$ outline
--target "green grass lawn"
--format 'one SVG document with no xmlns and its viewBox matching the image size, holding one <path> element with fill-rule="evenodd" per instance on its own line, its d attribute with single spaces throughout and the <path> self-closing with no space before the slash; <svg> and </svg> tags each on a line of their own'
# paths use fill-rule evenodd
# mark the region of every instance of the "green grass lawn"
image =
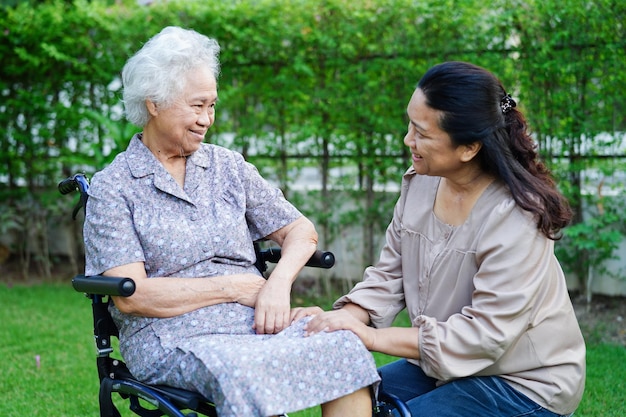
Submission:
<svg viewBox="0 0 626 417">
<path fill-rule="evenodd" d="M 90 303 L 88 299 L 73 291 L 69 283 L 11 287 L 0 283 L 0 357 L 2 361 L 0 380 L 0 417 L 24 416 L 82 417 L 98 415 L 98 384 L 95 366 L 95 349 L 93 341 Z M 588 346 L 586 392 L 581 405 L 576 413 L 576 417 L 626 417 L 626 347 L 602 344 Z M 316 408 L 290 414 L 290 417 L 318 417 L 320 412 Z M 376 360 L 380 365 L 393 359 L 382 355 L 377 355 Z M 134 415 L 127 410 L 123 417 Z"/>
</svg>

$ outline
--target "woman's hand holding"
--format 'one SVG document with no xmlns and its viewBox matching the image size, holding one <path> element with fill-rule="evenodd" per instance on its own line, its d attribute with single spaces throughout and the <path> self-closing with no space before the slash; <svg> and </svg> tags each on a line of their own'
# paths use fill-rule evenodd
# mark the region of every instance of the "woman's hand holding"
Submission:
<svg viewBox="0 0 626 417">
<path fill-rule="evenodd" d="M 291 309 L 290 319 L 290 323 L 293 323 L 305 317 L 310 316 L 314 316 L 318 314 L 325 312 L 323 309 L 317 306 L 311 306 L 309 307 L 296 307 Z"/>
<path fill-rule="evenodd" d="M 257 334 L 274 334 L 279 332 L 290 325 L 290 285 L 279 281 L 274 281 L 270 279 L 265 284 L 258 294 L 255 306 L 255 321 L 254 328 Z"/>
<path fill-rule="evenodd" d="M 233 298 L 237 303 L 251 307 L 255 307 L 260 291 L 267 282 L 264 278 L 254 274 L 240 274 L 242 275 L 233 276 L 232 287 L 235 294 Z"/>
<path fill-rule="evenodd" d="M 370 327 L 361 321 L 352 314 L 344 309 L 322 312 L 316 315 L 305 325 L 306 335 L 310 336 L 320 332 L 330 332 L 338 330 L 349 330 L 353 332 L 359 337 L 366 347 L 371 350 L 374 345 L 376 333 L 376 329 Z"/>
</svg>

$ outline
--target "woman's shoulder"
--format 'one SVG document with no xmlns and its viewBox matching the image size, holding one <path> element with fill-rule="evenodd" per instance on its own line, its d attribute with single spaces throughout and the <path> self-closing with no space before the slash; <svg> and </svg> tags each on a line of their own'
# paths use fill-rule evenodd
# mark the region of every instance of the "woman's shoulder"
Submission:
<svg viewBox="0 0 626 417">
<path fill-rule="evenodd" d="M 90 189 L 102 183 L 109 183 L 119 181 L 123 181 L 131 177 L 131 173 L 128 167 L 127 156 L 127 152 L 123 151 L 116 155 L 112 162 L 100 170 L 93 174 L 90 185 Z"/>
<path fill-rule="evenodd" d="M 243 155 L 239 152 L 225 147 L 220 145 L 209 143 L 202 143 L 201 148 L 195 153 L 203 154 L 209 157 L 216 157 L 222 156 L 226 157 L 239 159 L 243 159 Z"/>
<path fill-rule="evenodd" d="M 211 167 L 213 169 L 224 169 L 228 170 L 233 168 L 233 166 L 239 167 L 245 164 L 246 161 L 241 153 L 224 147 L 219 145 L 207 143 L 203 143 L 199 149 L 193 155 L 191 160 L 197 165 L 207 168 Z"/>
<path fill-rule="evenodd" d="M 512 238 L 519 235 L 534 235 L 538 233 L 535 216 L 518 205 L 506 185 L 498 181 L 494 181 L 483 193 L 477 202 L 471 214 L 472 223 L 484 233 L 488 234 L 493 233 L 498 233 Z"/>
<path fill-rule="evenodd" d="M 137 161 L 141 159 L 141 145 L 140 134 L 135 134 L 131 139 L 126 149 L 118 153 L 108 165 L 104 167 L 93 175 L 92 183 L 94 182 L 119 179 L 121 177 L 127 177 L 131 175 L 131 171 L 130 166 L 137 166 Z"/>
<path fill-rule="evenodd" d="M 508 187 L 502 181 L 494 180 L 484 192 L 479 201 L 478 208 L 488 213 L 492 216 L 501 217 L 499 218 L 520 217 L 530 219 L 534 218 L 533 214 L 525 210 L 517 204 Z"/>
</svg>

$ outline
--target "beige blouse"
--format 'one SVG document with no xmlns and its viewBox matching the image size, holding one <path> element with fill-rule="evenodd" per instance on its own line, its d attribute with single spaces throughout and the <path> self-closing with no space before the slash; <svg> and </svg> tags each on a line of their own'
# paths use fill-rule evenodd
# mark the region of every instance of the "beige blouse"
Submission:
<svg viewBox="0 0 626 417">
<path fill-rule="evenodd" d="M 427 374 L 443 383 L 452 379 L 474 375 L 499 375 L 518 390 L 542 406 L 558 414 L 568 414 L 575 411 L 583 395 L 585 376 L 585 346 L 568 293 L 562 270 L 554 254 L 554 243 L 539 231 L 531 214 L 517 206 L 505 185 L 499 182 L 492 183 L 479 198 L 465 223 L 455 227 L 443 223 L 434 216 L 433 205 L 440 178 L 417 175 L 412 168 L 403 177 L 401 195 L 395 207 L 393 219 L 386 232 L 386 242 L 377 265 L 366 269 L 363 281 L 334 304 L 336 309 L 349 302 L 357 304 L 369 311 L 372 325 L 376 327 L 388 327 L 403 308 L 407 308 L 413 326 L 419 328 L 420 360 L 415 361 Z"/>
</svg>

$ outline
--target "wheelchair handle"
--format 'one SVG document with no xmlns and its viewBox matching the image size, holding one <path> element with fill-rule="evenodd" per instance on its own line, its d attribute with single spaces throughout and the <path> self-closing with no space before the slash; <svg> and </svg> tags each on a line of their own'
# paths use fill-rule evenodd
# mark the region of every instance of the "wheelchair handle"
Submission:
<svg viewBox="0 0 626 417">
<path fill-rule="evenodd" d="M 135 291 L 136 288 L 135 283 L 131 278 L 119 277 L 77 275 L 73 278 L 72 283 L 73 288 L 78 292 L 82 292 L 88 294 L 109 295 L 127 297 L 131 296 Z"/>
<path fill-rule="evenodd" d="M 61 194 L 65 195 L 70 193 L 78 189 L 82 193 L 86 193 L 89 187 L 88 180 L 84 174 L 78 173 L 61 181 L 58 185 L 58 189 Z"/>
<path fill-rule="evenodd" d="M 65 179 L 61 181 L 58 185 L 58 189 L 62 195 L 68 194 L 76 190 L 79 190 L 80 194 L 79 200 L 73 209 L 72 218 L 76 219 L 77 215 L 81 208 L 85 208 L 87 204 L 89 183 L 87 177 L 84 175 L 86 174 L 78 173 L 72 176 Z"/>
<path fill-rule="evenodd" d="M 335 263 L 335 257 L 332 252 L 326 251 L 316 250 L 316 251 L 309 260 L 306 264 L 306 266 L 313 267 L 328 269 L 333 267 Z"/>
</svg>

